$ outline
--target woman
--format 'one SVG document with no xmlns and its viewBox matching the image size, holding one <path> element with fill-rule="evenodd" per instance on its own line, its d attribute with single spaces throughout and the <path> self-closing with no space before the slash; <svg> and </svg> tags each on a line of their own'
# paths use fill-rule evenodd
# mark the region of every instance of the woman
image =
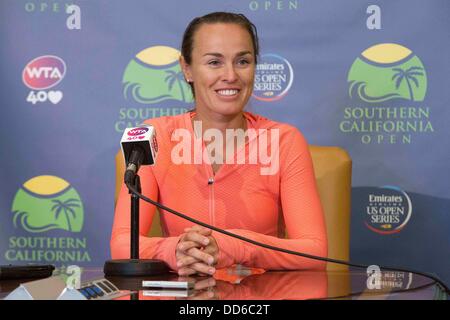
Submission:
<svg viewBox="0 0 450 320">
<path fill-rule="evenodd" d="M 244 16 L 239 14 L 216 12 L 193 20 L 186 29 L 183 39 L 180 63 L 186 80 L 191 86 L 195 100 L 195 109 L 183 115 L 151 119 L 146 122 L 155 126 L 160 147 L 156 166 L 140 168 L 143 193 L 169 207 L 202 221 L 266 244 L 320 256 L 327 256 L 327 244 L 325 224 L 315 181 L 311 159 L 306 141 L 296 128 L 244 111 L 252 92 L 258 53 L 258 40 L 255 26 Z M 322 262 L 264 249 L 192 224 L 169 213 L 161 212 L 161 221 L 166 238 L 146 237 L 156 208 L 146 203 L 141 205 L 140 238 L 140 258 L 164 259 L 179 275 L 214 274 L 216 269 L 236 264 L 274 270 L 325 268 Z M 123 186 L 117 203 L 111 243 L 112 258 L 129 258 L 129 198 L 126 187 Z M 261 154 L 261 147 L 272 151 L 273 166 L 264 175 L 262 162 L 241 161 Z M 278 238 L 279 226 L 284 219 L 289 239 Z M 241 139 L 227 133 L 252 132 Z M 189 142 L 192 148 L 180 148 L 181 138 Z M 216 142 L 219 137 L 225 137 L 222 144 Z M 271 139 L 264 137 L 270 131 Z"/>
</svg>

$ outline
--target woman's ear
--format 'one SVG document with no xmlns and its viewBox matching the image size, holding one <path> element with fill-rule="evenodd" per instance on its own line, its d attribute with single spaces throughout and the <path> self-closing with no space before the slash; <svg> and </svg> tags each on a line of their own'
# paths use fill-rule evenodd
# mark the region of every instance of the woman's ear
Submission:
<svg viewBox="0 0 450 320">
<path fill-rule="evenodd" d="M 192 75 L 190 68 L 190 65 L 188 64 L 187 63 L 184 57 L 184 56 L 181 55 L 179 59 L 179 63 L 180 65 L 185 78 L 188 83 L 192 83 L 193 82 Z"/>
</svg>

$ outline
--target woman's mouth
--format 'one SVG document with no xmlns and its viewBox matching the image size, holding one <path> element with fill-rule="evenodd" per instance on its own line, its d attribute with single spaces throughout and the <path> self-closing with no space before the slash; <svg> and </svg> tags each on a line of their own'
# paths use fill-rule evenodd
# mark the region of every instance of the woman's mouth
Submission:
<svg viewBox="0 0 450 320">
<path fill-rule="evenodd" d="M 239 92 L 241 90 L 235 89 L 220 89 L 215 91 L 219 94 L 219 96 L 227 97 L 231 97 L 236 96 Z"/>
</svg>

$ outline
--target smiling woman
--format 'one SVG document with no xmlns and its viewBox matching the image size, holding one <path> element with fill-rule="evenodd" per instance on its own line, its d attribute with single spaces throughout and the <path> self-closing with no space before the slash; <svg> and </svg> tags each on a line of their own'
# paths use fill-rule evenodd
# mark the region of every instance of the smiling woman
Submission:
<svg viewBox="0 0 450 320">
<path fill-rule="evenodd" d="M 186 78 L 191 87 L 196 100 L 196 110 L 199 114 L 199 117 L 214 118 L 230 115 L 235 116 L 244 109 L 251 95 L 253 87 L 258 45 L 254 44 L 257 40 L 256 35 L 250 34 L 246 28 L 241 25 L 228 22 L 216 23 L 203 22 L 200 26 L 194 23 L 191 27 L 195 33 L 195 39 L 190 40 L 191 31 L 185 32 L 185 44 L 182 49 L 182 56 L 179 60 Z"/>
<path fill-rule="evenodd" d="M 145 122 L 155 127 L 159 148 L 157 163 L 152 167 L 141 167 L 142 191 L 146 196 L 199 220 L 247 238 L 270 245 L 323 257 L 327 257 L 327 241 L 323 214 L 317 190 L 311 158 L 306 140 L 296 128 L 283 123 L 279 123 L 245 111 L 246 106 L 252 94 L 259 48 L 256 27 L 242 14 L 216 12 L 195 19 L 188 25 L 183 38 L 180 61 L 184 77 L 194 93 L 194 109 L 184 114 L 150 119 Z M 216 269 L 238 264 L 253 267 L 276 270 L 309 269 L 325 268 L 323 262 L 303 258 L 259 248 L 187 222 L 164 211 L 160 212 L 162 226 L 166 237 L 147 237 L 156 208 L 148 203 L 141 203 L 141 210 L 139 254 L 141 258 L 162 259 L 180 275 L 203 274 L 214 274 Z M 123 184 L 117 203 L 111 243 L 112 258 L 129 258 L 130 236 L 130 203 L 127 188 Z M 256 159 L 256 155 L 271 155 L 278 163 L 268 174 L 263 171 L 268 161 L 227 161 L 231 159 Z M 179 152 L 180 133 L 189 138 L 182 144 L 190 143 L 192 147 L 185 147 Z M 285 232 L 280 227 L 284 222 L 289 239 L 279 238 Z M 277 139 L 267 138 L 268 131 Z M 179 158 L 193 160 L 179 162 Z"/>
</svg>

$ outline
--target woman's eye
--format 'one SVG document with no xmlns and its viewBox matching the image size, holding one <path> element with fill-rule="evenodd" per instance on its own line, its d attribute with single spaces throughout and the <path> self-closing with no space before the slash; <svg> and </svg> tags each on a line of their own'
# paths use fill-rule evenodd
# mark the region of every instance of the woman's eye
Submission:
<svg viewBox="0 0 450 320">
<path fill-rule="evenodd" d="M 216 60 L 212 60 L 207 63 L 212 66 L 216 66 L 220 64 L 220 61 Z"/>
<path fill-rule="evenodd" d="M 246 59 L 242 59 L 238 61 L 238 64 L 241 65 L 246 65 L 250 64 L 250 61 Z"/>
</svg>

